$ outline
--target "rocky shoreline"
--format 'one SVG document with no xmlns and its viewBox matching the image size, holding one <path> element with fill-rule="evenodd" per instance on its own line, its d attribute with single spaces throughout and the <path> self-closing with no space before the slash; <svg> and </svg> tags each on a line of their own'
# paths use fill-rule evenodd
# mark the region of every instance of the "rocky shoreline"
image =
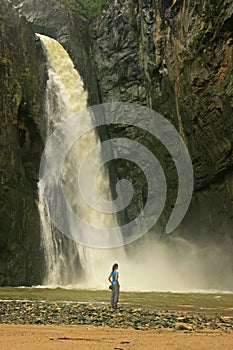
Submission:
<svg viewBox="0 0 233 350">
<path fill-rule="evenodd" d="M 233 329 L 233 317 L 214 315 L 207 315 L 203 313 L 196 312 L 172 311 L 151 309 L 133 308 L 126 306 L 121 306 L 117 309 L 112 309 L 108 306 L 101 304 L 100 305 L 69 302 L 59 302 L 53 303 L 38 301 L 0 301 L 0 324 L 14 324 L 69 325 L 84 325 L 107 326 L 118 328 L 133 328 L 137 330 L 159 329 L 166 328 L 175 330 L 181 330 L 187 332 L 191 332 L 200 330 L 217 330 L 227 332 Z"/>
</svg>

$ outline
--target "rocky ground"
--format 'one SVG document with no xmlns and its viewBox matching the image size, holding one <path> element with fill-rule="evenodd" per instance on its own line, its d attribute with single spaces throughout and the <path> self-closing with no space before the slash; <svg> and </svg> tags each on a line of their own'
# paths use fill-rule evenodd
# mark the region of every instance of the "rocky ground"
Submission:
<svg viewBox="0 0 233 350">
<path fill-rule="evenodd" d="M 71 302 L 61 302 L 51 303 L 39 301 L 0 301 L 0 324 L 26 324 L 49 325 L 83 325 L 106 326 L 117 328 L 133 328 L 137 330 L 166 329 L 177 331 L 181 330 L 190 333 L 194 331 L 209 330 L 217 330 L 227 332 L 233 329 L 233 317 L 228 315 L 221 316 L 220 314 L 211 314 L 189 311 L 174 311 L 136 308 L 132 308 L 125 305 L 116 309 L 112 309 L 108 306 L 101 304 L 82 304 Z"/>
</svg>

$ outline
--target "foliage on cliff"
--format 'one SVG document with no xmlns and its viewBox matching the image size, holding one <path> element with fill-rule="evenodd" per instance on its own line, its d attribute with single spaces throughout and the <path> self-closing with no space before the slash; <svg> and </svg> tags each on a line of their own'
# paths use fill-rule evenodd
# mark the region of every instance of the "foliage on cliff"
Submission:
<svg viewBox="0 0 233 350">
<path fill-rule="evenodd" d="M 67 6 L 72 10 L 76 11 L 81 14 L 88 18 L 92 19 L 96 17 L 101 13 L 103 6 L 107 4 L 110 0 L 59 0 L 59 1 Z"/>
</svg>

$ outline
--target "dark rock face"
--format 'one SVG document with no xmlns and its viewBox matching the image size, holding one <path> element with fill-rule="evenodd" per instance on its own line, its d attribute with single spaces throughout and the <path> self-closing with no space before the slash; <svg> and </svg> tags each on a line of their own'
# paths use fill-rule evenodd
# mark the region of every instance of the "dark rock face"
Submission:
<svg viewBox="0 0 233 350">
<path fill-rule="evenodd" d="M 64 46 L 71 56 L 86 85 L 90 103 L 120 101 L 131 102 L 147 106 L 160 113 L 174 124 L 188 148 L 194 165 L 195 186 L 194 195 L 188 213 L 178 231 L 202 243 L 209 240 L 229 241 L 228 247 L 232 247 L 233 203 L 233 156 L 232 152 L 233 136 L 233 27 L 233 8 L 229 0 L 199 2 L 140 0 L 112 0 L 100 19 L 91 25 L 83 18 L 55 0 L 25 1 L 13 0 L 17 11 L 31 22 L 35 31 L 55 38 Z M 41 109 L 40 98 L 43 94 L 40 81 L 43 59 L 26 22 L 11 15 L 3 24 L 1 35 L 10 39 L 1 40 L 1 45 L 9 51 L 9 61 L 7 56 L 1 60 L 1 76 L 5 77 L 1 101 L 7 110 L 3 113 L 2 134 L 1 140 L 3 149 L 10 148 L 1 159 L 3 172 L 0 201 L 4 218 L 1 233 L 3 277 L 1 283 L 7 284 L 34 283 L 35 277 L 23 271 L 38 271 L 31 256 L 38 256 L 39 234 L 39 221 L 35 201 L 35 185 L 41 143 L 38 133 L 38 116 Z M 168 184 L 168 200 L 158 228 L 163 231 L 176 197 L 177 185 L 177 176 L 173 161 L 162 145 L 150 135 L 134 128 L 122 126 L 102 130 L 102 137 L 126 137 L 141 142 L 157 156 L 164 169 Z M 119 218 L 124 221 L 130 221 L 137 216 L 147 199 L 147 183 L 142 171 L 130 162 L 119 160 L 111 165 L 113 188 L 117 178 L 129 178 L 136 189 L 132 202 Z M 11 40 L 20 54 L 20 66 L 10 47 Z M 9 257 L 13 257 L 9 264 L 4 264 Z M 26 260 L 24 255 L 32 249 Z M 28 49 L 30 61 L 25 53 Z M 9 11 L 3 2 L 5 12 Z M 26 76 L 32 72 L 33 77 Z M 11 279 L 6 280 L 7 273 Z M 16 279 L 13 275 L 14 268 Z"/>
<path fill-rule="evenodd" d="M 17 11 L 26 18 L 28 22 L 32 23 L 35 32 L 49 36 L 59 41 L 67 51 L 71 57 L 77 69 L 85 82 L 86 88 L 89 94 L 89 98 L 90 104 L 97 104 L 99 101 L 99 94 L 93 63 L 92 65 L 90 42 L 88 30 L 89 24 L 85 18 L 81 16 L 76 12 L 71 10 L 60 2 L 56 0 L 52 0 L 48 1 L 44 0 L 39 1 L 35 0 L 27 0 L 25 1 L 15 0 L 10 1 L 15 4 Z"/>
<path fill-rule="evenodd" d="M 10 4 L 6 1 L 1 1 L 0 7 L 1 19 L 0 44 L 0 76 L 1 80 L 0 97 L 1 104 L 0 145 L 0 220 L 1 224 L 0 235 L 0 285 L 29 285 L 41 282 L 42 266 L 42 255 L 40 251 L 40 224 L 37 206 L 37 187 L 39 162 L 42 149 L 41 139 L 39 135 L 40 121 L 42 113 L 42 101 L 45 85 L 45 66 L 42 52 L 33 32 L 28 24 L 14 12 Z"/>
<path fill-rule="evenodd" d="M 195 193 L 186 219 L 181 229 L 184 233 L 199 240 L 210 235 L 218 240 L 232 236 L 233 216 L 233 156 L 232 152 L 233 134 L 233 91 L 232 87 L 233 67 L 233 35 L 232 31 L 233 9 L 230 1 L 219 1 L 217 5 L 215 1 L 195 2 L 186 3 L 182 1 L 124 1 L 110 1 L 110 5 L 106 12 L 96 24 L 93 33 L 92 45 L 100 91 L 102 101 L 126 101 L 146 105 L 160 113 L 174 124 L 188 147 L 193 162 L 195 181 Z M 145 184 L 142 176 L 129 163 L 123 166 L 117 165 L 119 178 L 131 177 L 138 186 L 134 205 L 128 209 L 127 216 L 131 218 L 142 204 L 145 191 Z M 120 133 L 137 140 L 142 140 L 145 145 L 156 153 L 159 146 L 151 138 L 127 128 Z M 168 196 L 168 203 L 174 203 L 175 191 L 174 181 L 175 177 L 174 167 L 165 160 L 167 180 L 172 188 Z M 111 137 L 119 135 L 119 128 L 110 128 Z M 169 213 L 165 214 L 164 223 Z"/>
<path fill-rule="evenodd" d="M 99 104 L 99 92 L 93 65 L 92 66 L 91 51 L 88 29 L 89 24 L 85 18 L 80 16 L 77 12 L 72 11 L 60 2 L 55 0 L 42 0 L 39 2 L 36 0 L 27 0 L 25 1 L 14 0 L 10 1 L 15 4 L 15 10 L 29 22 L 33 28 L 34 32 L 49 36 L 55 39 L 66 49 L 73 61 L 76 68 L 84 81 L 85 87 L 88 92 L 89 104 Z M 75 261 L 72 260 L 72 268 L 76 265 L 76 270 L 80 281 L 83 277 L 82 266 L 78 254 L 76 244 L 71 240 L 57 230 L 55 229 L 57 240 L 62 243 L 63 256 L 65 269 L 69 269 L 71 262 L 69 252 L 74 251 L 76 252 Z M 70 284 L 69 277 L 63 276 L 63 284 Z M 104 129 L 102 133 L 107 133 Z"/>
</svg>

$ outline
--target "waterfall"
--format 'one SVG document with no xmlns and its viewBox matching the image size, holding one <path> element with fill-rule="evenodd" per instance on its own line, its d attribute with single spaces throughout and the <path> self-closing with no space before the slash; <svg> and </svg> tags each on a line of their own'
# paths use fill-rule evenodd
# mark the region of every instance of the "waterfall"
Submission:
<svg viewBox="0 0 233 350">
<path fill-rule="evenodd" d="M 106 285 L 106 277 L 109 271 L 110 266 L 114 261 L 114 253 L 119 259 L 119 252 L 106 251 L 85 247 L 69 239 L 62 234 L 51 224 L 49 216 L 49 206 L 47 200 L 44 195 L 46 179 L 46 175 L 38 183 L 39 193 L 39 209 L 41 221 L 41 242 L 45 257 L 45 261 L 46 275 L 43 284 L 49 286 L 77 286 L 100 287 Z M 82 79 L 74 67 L 73 63 L 65 49 L 55 40 L 43 35 L 37 34 L 40 39 L 47 58 L 48 78 L 46 92 L 46 117 L 44 131 L 45 144 L 56 127 L 66 119 L 77 115 L 81 127 L 82 123 L 91 127 L 92 121 L 90 114 L 86 111 L 87 103 L 87 94 L 84 88 Z M 90 149 L 98 144 L 99 140 L 94 129 L 93 129 L 81 137 L 72 147 L 65 160 L 62 173 L 64 184 L 64 190 L 68 201 L 74 211 L 79 211 L 79 215 L 85 220 L 101 226 L 112 227 L 116 225 L 116 220 L 113 214 L 106 214 L 91 210 L 82 198 L 76 184 L 77 182 L 77 167 L 85 157 Z M 100 167 L 97 177 L 96 182 L 97 193 L 102 197 L 107 200 L 111 199 L 108 173 L 104 167 Z M 49 190 L 49 194 L 52 200 L 56 194 L 54 183 Z M 56 161 L 51 154 L 50 165 L 52 169 L 55 165 Z M 64 139 L 69 137 L 68 133 L 66 136 L 57 142 L 64 142 Z M 90 164 L 90 174 L 92 171 L 92 164 Z M 100 164 L 100 153 L 97 160 Z M 77 113 L 84 111 L 81 116 Z M 59 204 L 56 209 L 59 213 Z M 124 254 L 122 248 L 120 255 Z"/>
<path fill-rule="evenodd" d="M 45 257 L 46 275 L 43 284 L 47 286 L 102 288 L 107 288 L 107 277 L 112 263 L 118 262 L 120 267 L 120 280 L 124 290 L 162 290 L 179 291 L 196 290 L 212 288 L 232 288 L 232 275 L 229 257 L 222 254 L 222 250 L 218 247 L 212 246 L 203 249 L 178 237 L 172 237 L 166 241 L 158 241 L 153 233 L 130 246 L 127 257 L 123 246 L 115 249 L 98 249 L 86 247 L 74 242 L 56 229 L 50 222 L 49 205 L 56 195 L 56 173 L 54 173 L 55 182 L 49 188 L 49 197 L 45 195 L 47 178 L 41 178 L 38 185 L 39 197 L 39 209 L 41 221 L 41 242 Z M 93 124 L 92 118 L 87 111 L 80 116 L 79 112 L 85 110 L 87 106 L 87 94 L 84 89 L 82 80 L 75 68 L 68 54 L 58 42 L 48 37 L 38 34 L 47 57 L 48 79 L 46 93 L 46 119 L 43 126 L 45 143 L 56 128 L 66 119 L 73 116 L 79 118 L 80 127 L 85 124 L 91 128 Z M 93 223 L 98 226 L 111 227 L 116 226 L 116 220 L 114 215 L 106 213 L 99 213 L 89 208 L 82 198 L 77 187 L 77 168 L 88 153 L 89 149 L 99 144 L 99 140 L 93 128 L 93 129 L 81 137 L 78 142 L 74 144 L 68 153 L 64 162 L 62 173 L 65 194 L 73 211 L 78 211 L 83 219 Z M 96 180 L 97 193 L 103 198 L 107 200 L 111 199 L 108 173 L 101 167 Z M 51 171 L 55 168 L 57 160 L 52 156 L 48 154 Z M 64 134 L 62 139 L 56 140 L 61 143 L 69 139 L 69 134 Z M 61 209 L 57 203 L 56 212 L 61 215 L 66 215 Z M 101 163 L 100 152 L 94 161 Z M 90 175 L 92 172 L 92 161 L 90 161 Z M 119 231 L 119 240 L 121 239 Z"/>
</svg>

